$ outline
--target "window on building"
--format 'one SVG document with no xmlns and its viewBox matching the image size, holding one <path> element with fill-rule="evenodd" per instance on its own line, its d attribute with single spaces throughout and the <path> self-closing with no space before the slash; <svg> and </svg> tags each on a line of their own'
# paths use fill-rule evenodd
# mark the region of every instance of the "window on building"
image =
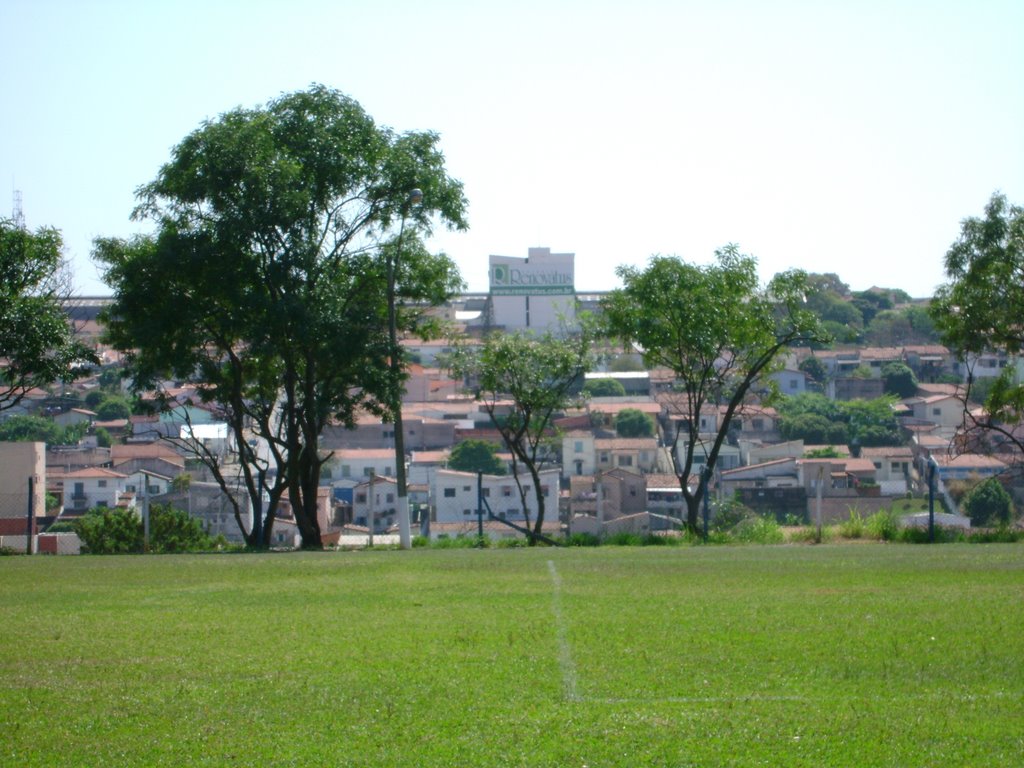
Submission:
<svg viewBox="0 0 1024 768">
<path fill-rule="evenodd" d="M 454 498 L 456 495 L 456 490 L 453 486 L 448 488 L 444 488 L 444 498 Z"/>
<path fill-rule="evenodd" d="M 575 441 L 574 446 L 574 452 L 578 454 L 583 452 L 583 441 Z"/>
<path fill-rule="evenodd" d="M 609 459 L 608 453 L 603 451 L 600 455 L 600 462 L 604 464 L 608 463 Z"/>
<path fill-rule="evenodd" d="M 342 478 L 351 478 L 351 466 L 344 463 L 341 467 L 341 474 Z"/>
<path fill-rule="evenodd" d="M 395 497 L 396 496 L 392 493 L 388 493 L 386 496 L 386 503 L 394 503 Z"/>
<path fill-rule="evenodd" d="M 462 487 L 462 490 L 465 492 L 470 492 L 471 490 L 471 486 L 467 485 L 466 485 Z"/>
<path fill-rule="evenodd" d="M 501 491 L 502 489 L 502 497 L 512 497 L 512 486 L 502 486 Z"/>
<path fill-rule="evenodd" d="M 463 515 L 466 516 L 468 516 L 472 514 L 472 511 L 469 509 L 464 509 L 463 511 Z"/>
<path fill-rule="evenodd" d="M 358 493 L 355 498 L 357 503 L 366 503 L 367 499 L 367 493 Z"/>
<path fill-rule="evenodd" d="M 105 480 L 98 480 L 98 487 L 101 488 L 106 488 L 107 486 L 107 481 Z"/>
<path fill-rule="evenodd" d="M 764 430 L 764 420 L 759 418 L 754 418 L 751 423 L 753 430 L 758 431 Z"/>
<path fill-rule="evenodd" d="M 933 408 L 932 413 L 933 416 L 941 416 L 941 412 L 942 413 L 940 408 Z"/>
<path fill-rule="evenodd" d="M 792 390 L 797 390 L 799 386 L 798 380 L 794 378 L 789 380 L 789 388 Z"/>
<path fill-rule="evenodd" d="M 363 475 L 364 477 L 368 477 L 373 476 L 374 472 L 372 467 L 364 467 L 363 470 Z"/>
<path fill-rule="evenodd" d="M 490 488 L 483 488 L 482 491 L 482 496 L 485 498 L 490 498 Z"/>
<path fill-rule="evenodd" d="M 629 455 L 624 456 L 618 456 L 618 466 L 630 467 L 633 466 L 633 457 Z"/>
</svg>

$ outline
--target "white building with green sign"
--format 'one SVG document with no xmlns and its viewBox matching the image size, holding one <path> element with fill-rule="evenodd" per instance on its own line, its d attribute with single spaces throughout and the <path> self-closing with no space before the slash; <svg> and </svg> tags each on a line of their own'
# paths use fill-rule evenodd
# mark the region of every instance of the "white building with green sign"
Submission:
<svg viewBox="0 0 1024 768">
<path fill-rule="evenodd" d="M 550 248 L 530 248 L 526 258 L 491 255 L 489 264 L 490 300 L 490 324 L 510 330 L 558 331 L 562 326 L 574 324 L 576 313 L 576 300 L 574 282 L 574 253 L 552 253 Z"/>
</svg>

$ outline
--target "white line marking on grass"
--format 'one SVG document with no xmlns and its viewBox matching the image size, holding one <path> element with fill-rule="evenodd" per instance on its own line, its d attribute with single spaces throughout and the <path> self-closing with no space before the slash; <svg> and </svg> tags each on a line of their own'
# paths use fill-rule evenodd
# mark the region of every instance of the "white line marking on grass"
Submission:
<svg viewBox="0 0 1024 768">
<path fill-rule="evenodd" d="M 548 567 L 553 583 L 553 595 L 552 599 L 556 628 L 556 632 L 559 654 L 559 664 L 562 674 L 565 696 L 570 701 L 581 701 L 577 688 L 577 674 L 566 632 L 566 626 L 563 616 L 561 603 L 562 583 L 560 576 L 553 561 L 548 559 Z"/>
</svg>

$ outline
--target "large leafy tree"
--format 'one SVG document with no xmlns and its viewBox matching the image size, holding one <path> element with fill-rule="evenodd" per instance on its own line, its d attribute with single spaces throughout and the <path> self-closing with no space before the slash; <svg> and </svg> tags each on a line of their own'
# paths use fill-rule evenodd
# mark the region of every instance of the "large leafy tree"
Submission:
<svg viewBox="0 0 1024 768">
<path fill-rule="evenodd" d="M 452 448 L 448 462 L 448 468 L 455 470 L 469 472 L 481 472 L 486 474 L 499 475 L 505 474 L 505 465 L 497 455 L 495 445 L 488 441 L 471 438 L 460 441 Z"/>
<path fill-rule="evenodd" d="M 96 251 L 116 298 L 106 315 L 111 343 L 128 353 L 129 370 L 137 389 L 161 392 L 160 404 L 169 411 L 182 405 L 163 384 L 177 380 L 198 384 L 198 397 L 216 407 L 231 429 L 237 455 L 229 467 L 197 441 L 187 441 L 212 470 L 235 507 L 236 518 L 250 546 L 268 546 L 276 507 L 286 493 L 306 548 L 321 547 L 316 505 L 321 465 L 329 458 L 318 449 L 319 434 L 330 420 L 351 424 L 361 407 L 394 421 L 406 372 L 401 359 L 393 366 L 387 296 L 393 277 L 398 332 L 423 333 L 422 307 L 443 301 L 462 285 L 451 260 L 427 253 L 419 239 L 436 218 L 449 227 L 465 228 L 463 187 L 446 173 L 436 134 L 425 132 L 399 134 L 375 124 L 358 103 L 334 90 L 317 85 L 253 109 L 236 109 L 202 125 L 176 147 L 154 181 L 140 188 L 134 217 L 155 222 L 155 234 L 130 240 L 97 240 Z M 242 484 L 256 515 L 248 530 L 230 485 Z M 422 202 L 413 206 L 410 190 L 422 190 Z"/>
<path fill-rule="evenodd" d="M 960 235 L 945 255 L 945 269 L 949 282 L 939 288 L 930 307 L 930 313 L 945 343 L 959 354 L 970 366 L 981 353 L 1000 351 L 1019 359 L 1024 341 L 1024 208 L 1009 203 L 1004 195 L 994 194 L 986 206 L 984 216 L 967 218 L 962 222 Z M 969 369 L 965 394 L 964 430 L 990 436 L 1014 446 L 1018 453 L 1024 453 L 1024 442 L 1016 428 L 1024 416 L 1024 387 L 1014 366 L 1007 366 L 997 383 L 987 390 L 982 413 L 966 408 L 974 386 L 973 371 Z"/>
<path fill-rule="evenodd" d="M 522 503 L 527 526 L 532 530 L 531 545 L 541 534 L 546 512 L 540 473 L 545 464 L 553 459 L 556 436 L 553 419 L 572 402 L 572 394 L 583 374 L 591 367 L 593 332 L 590 322 L 584 317 L 581 328 L 559 337 L 550 332 L 539 335 L 527 333 L 491 333 L 478 348 L 457 348 L 450 363 L 453 373 L 471 383 L 480 402 L 512 455 L 512 472 Z M 530 482 L 538 510 L 536 516 L 531 522 L 527 503 Z"/>
<path fill-rule="evenodd" d="M 30 389 L 73 379 L 84 372 L 90 363 L 98 362 L 93 351 L 76 338 L 61 300 L 68 295 L 69 284 L 62 253 L 62 239 L 59 231 L 51 227 L 44 227 L 32 232 L 19 222 L 0 218 L 0 412 L 16 406 Z"/>
<path fill-rule="evenodd" d="M 674 431 L 672 449 L 676 459 L 676 472 L 687 507 L 687 528 L 696 532 L 700 501 L 709 481 L 709 472 L 702 472 L 694 485 L 691 480 L 696 451 L 706 451 L 705 466 L 712 472 L 734 417 L 755 389 L 768 388 L 767 375 L 779 367 L 781 352 L 788 347 L 829 341 L 817 317 L 805 307 L 804 299 L 808 284 L 806 273 L 793 271 L 777 274 L 765 288 L 759 285 L 755 259 L 740 253 L 736 245 L 717 250 L 715 264 L 694 266 L 674 257 L 654 256 L 645 269 L 623 266 L 617 271 L 624 284 L 604 300 L 604 315 L 610 333 L 641 349 L 648 366 L 670 369 L 676 377 L 676 391 L 665 400 L 682 427 Z M 706 443 L 700 431 L 700 415 L 710 406 L 723 406 L 714 438 Z"/>
</svg>

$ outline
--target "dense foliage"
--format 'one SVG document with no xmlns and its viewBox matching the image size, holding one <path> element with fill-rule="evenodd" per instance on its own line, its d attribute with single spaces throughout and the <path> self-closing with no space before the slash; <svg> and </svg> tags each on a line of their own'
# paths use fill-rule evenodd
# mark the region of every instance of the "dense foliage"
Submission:
<svg viewBox="0 0 1024 768">
<path fill-rule="evenodd" d="M 471 383 L 478 399 L 498 430 L 506 447 L 512 454 L 512 471 L 529 528 L 533 531 L 532 544 L 541 532 L 546 513 L 540 473 L 542 467 L 554 457 L 552 446 L 555 436 L 553 420 L 572 402 L 572 392 L 593 361 L 592 344 L 594 337 L 590 319 L 583 317 L 579 327 L 567 334 L 491 333 L 479 348 L 457 347 L 450 364 L 454 375 Z M 528 513 L 527 499 L 531 486 L 537 506 L 537 516 L 531 521 Z"/>
<path fill-rule="evenodd" d="M 242 485 L 256 514 L 254 527 L 247 531 L 236 494 L 227 493 L 248 544 L 267 547 L 277 506 L 286 493 L 305 547 L 321 547 L 316 507 L 320 470 L 327 456 L 316 448 L 321 430 L 331 420 L 351 425 L 361 408 L 394 421 L 406 372 L 390 335 L 389 295 L 395 297 L 398 332 L 425 335 L 433 330 L 420 308 L 445 302 L 462 284 L 454 264 L 446 256 L 428 254 L 418 236 L 431 230 L 433 217 L 450 227 L 465 227 L 463 186 L 446 174 L 436 134 L 425 132 L 398 134 L 380 126 L 352 99 L 320 85 L 306 91 L 283 95 L 262 108 L 234 110 L 205 123 L 177 145 L 154 181 L 141 188 L 135 217 L 155 222 L 155 234 L 130 240 L 99 240 L 95 254 L 116 297 L 105 316 L 109 342 L 127 353 L 128 369 L 136 390 L 155 390 L 167 411 L 179 407 L 165 381 L 187 381 L 198 385 L 198 397 L 219 409 L 233 434 L 240 476 L 225 473 L 224 464 L 198 441 L 186 441 L 223 487 Z"/>
<path fill-rule="evenodd" d="M 637 409 L 627 408 L 622 410 L 616 415 L 614 423 L 617 435 L 624 438 L 639 437 L 652 437 L 655 432 L 655 425 L 653 417 Z"/>
<path fill-rule="evenodd" d="M 859 445 L 865 447 L 899 445 L 901 441 L 900 428 L 893 407 L 895 400 L 892 396 L 869 400 L 837 401 L 818 393 L 805 393 L 798 395 L 781 397 L 776 406 L 779 416 L 779 430 L 785 440 L 801 440 L 810 445 Z"/>
<path fill-rule="evenodd" d="M 978 484 L 966 494 L 963 500 L 962 505 L 963 511 L 971 518 L 972 526 L 1007 525 L 1013 518 L 1014 505 L 1011 496 L 998 479 L 990 478 Z"/>
<path fill-rule="evenodd" d="M 496 454 L 496 447 L 488 441 L 470 438 L 461 441 L 452 448 L 448 462 L 448 468 L 460 471 L 498 475 L 505 474 L 505 465 Z"/>
<path fill-rule="evenodd" d="M 654 256 L 645 270 L 623 266 L 618 271 L 624 287 L 610 293 L 602 303 L 608 334 L 622 341 L 627 348 L 641 348 L 647 367 L 671 370 L 676 379 L 676 393 L 662 400 L 679 428 L 674 431 L 671 448 L 676 460 L 676 472 L 687 507 L 687 528 L 696 531 L 699 506 L 708 479 L 703 471 L 696 483 L 691 482 L 696 451 L 701 444 L 700 417 L 706 406 L 723 406 L 716 434 L 707 450 L 706 466 L 713 470 L 737 409 L 744 403 L 751 389 L 779 367 L 780 354 L 785 348 L 829 341 L 829 337 L 816 316 L 806 308 L 805 298 L 809 289 L 808 276 L 797 270 L 776 275 L 766 287 L 758 284 L 756 260 L 731 245 L 717 251 L 714 265 L 689 264 L 674 257 Z"/>
<path fill-rule="evenodd" d="M 64 268 L 62 239 L 58 230 L 46 226 L 31 233 L 23 224 L 7 219 L 0 219 L 0 363 L 0 412 L 16 406 L 30 389 L 62 381 L 69 381 L 84 373 L 90 364 L 98 362 L 93 351 L 76 338 L 62 304 L 62 298 L 70 293 Z"/>
<path fill-rule="evenodd" d="M 9 417 L 0 423 L 0 442 L 42 442 L 48 445 L 75 445 L 84 435 L 88 428 L 88 423 L 84 422 L 63 427 L 52 419 L 38 416 L 16 415 Z"/>
<path fill-rule="evenodd" d="M 967 398 L 984 402 L 984 413 L 965 411 L 965 428 L 1013 445 L 1019 453 L 1024 453 L 1024 444 L 1016 427 L 1024 417 L 1024 387 L 1014 366 L 1007 366 L 998 379 L 981 398 L 974 391 L 973 367 L 979 355 L 988 352 L 1004 352 L 1011 356 L 1018 356 L 1024 346 L 1024 235 L 1024 208 L 1009 203 L 1004 195 L 994 194 L 988 203 L 983 217 L 966 219 L 962 222 L 960 236 L 946 253 L 945 268 L 949 282 L 940 287 L 931 306 L 931 315 L 946 344 L 960 354 L 969 367 Z"/>
</svg>

